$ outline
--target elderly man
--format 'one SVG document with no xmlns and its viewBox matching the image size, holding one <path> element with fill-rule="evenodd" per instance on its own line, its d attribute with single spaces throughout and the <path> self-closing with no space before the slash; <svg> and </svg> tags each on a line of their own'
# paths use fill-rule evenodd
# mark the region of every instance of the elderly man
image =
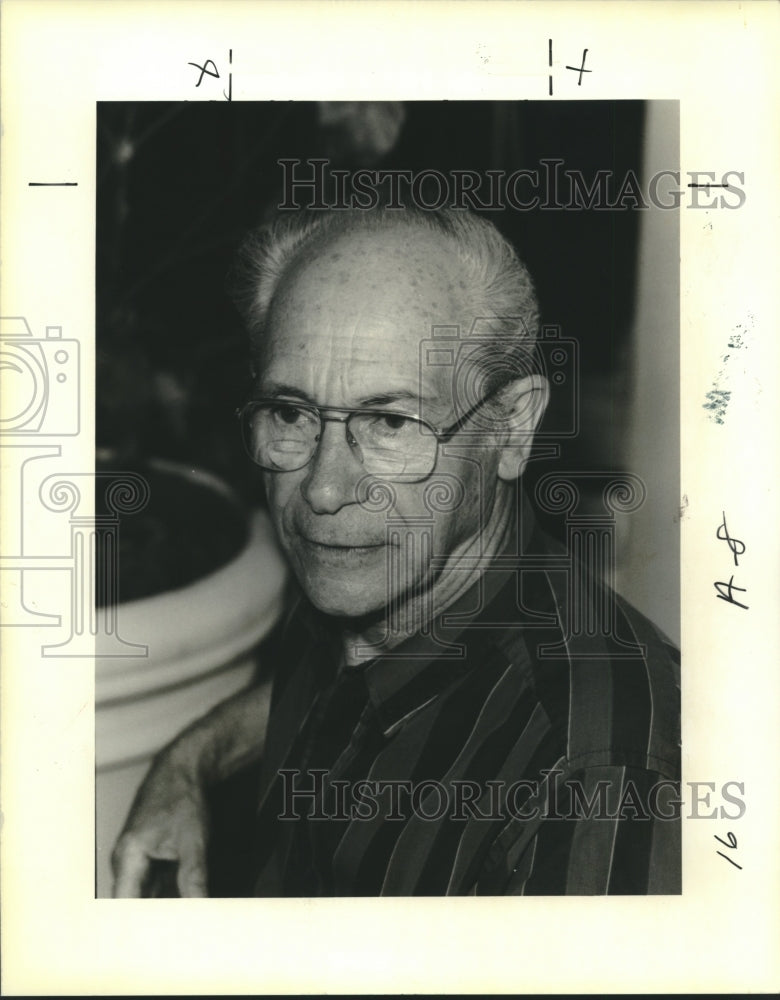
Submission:
<svg viewBox="0 0 780 1000">
<path fill-rule="evenodd" d="M 262 756 L 254 870 L 247 873 L 248 891 L 261 896 L 680 892 L 679 759 L 679 686 L 675 651 L 658 631 L 540 532 L 517 488 L 548 398 L 548 385 L 531 363 L 539 318 L 531 279 L 512 248 L 491 224 L 466 212 L 387 211 L 293 214 L 255 234 L 243 248 L 243 303 L 251 333 L 254 389 L 240 416 L 247 449 L 264 474 L 270 513 L 300 589 L 274 670 L 273 695 L 261 684 L 219 705 L 160 754 L 142 788 L 115 851 L 116 895 L 139 895 L 152 859 L 176 860 L 181 895 L 206 895 L 207 788 Z M 613 607 L 612 632 L 596 631 L 575 646 L 568 641 L 571 620 Z"/>
</svg>

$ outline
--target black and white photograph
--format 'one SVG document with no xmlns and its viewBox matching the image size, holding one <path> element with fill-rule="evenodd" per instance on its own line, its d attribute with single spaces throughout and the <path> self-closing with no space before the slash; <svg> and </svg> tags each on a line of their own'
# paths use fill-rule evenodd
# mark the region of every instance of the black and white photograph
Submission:
<svg viewBox="0 0 780 1000">
<path fill-rule="evenodd" d="M 144 507 L 111 525 L 117 568 L 100 561 L 99 601 L 116 600 L 121 639 L 136 644 L 97 661 L 99 873 L 113 850 L 112 894 L 311 896 L 680 893 L 679 632 L 678 388 L 679 116 L 676 102 L 392 102 L 100 104 L 97 113 L 96 445 L 108 492 L 128 473 L 143 483 Z M 115 850 L 104 837 L 121 794 L 123 804 L 151 761 Z M 642 611 L 616 593 L 617 576 L 645 600 Z M 668 400 L 662 421 L 642 407 L 647 396 Z M 664 537 L 653 537 L 654 519 L 631 517 L 645 506 L 659 516 Z M 645 370 L 648 338 L 667 363 Z"/>
<path fill-rule="evenodd" d="M 4 995 L 740 992 L 778 989 L 778 807 L 772 792 L 777 755 L 778 403 L 771 382 L 778 365 L 777 8 L 760 2 L 672 3 L 223 0 L 5 1 L 2 11 L 0 366 L 1 911 Z"/>
</svg>

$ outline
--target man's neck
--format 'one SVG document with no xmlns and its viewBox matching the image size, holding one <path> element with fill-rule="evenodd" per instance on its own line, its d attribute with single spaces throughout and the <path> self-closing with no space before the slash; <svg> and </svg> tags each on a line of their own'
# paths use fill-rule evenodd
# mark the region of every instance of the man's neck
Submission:
<svg viewBox="0 0 780 1000">
<path fill-rule="evenodd" d="M 355 628 L 346 628 L 342 634 L 344 661 L 350 667 L 383 654 L 417 633 L 437 615 L 455 602 L 479 580 L 496 556 L 503 551 L 513 530 L 516 504 L 514 484 L 503 483 L 499 485 L 485 530 L 462 543 L 448 557 L 446 564 L 430 585 L 424 589 L 411 587 L 410 594 L 392 603 L 386 614 L 369 624 Z"/>
</svg>

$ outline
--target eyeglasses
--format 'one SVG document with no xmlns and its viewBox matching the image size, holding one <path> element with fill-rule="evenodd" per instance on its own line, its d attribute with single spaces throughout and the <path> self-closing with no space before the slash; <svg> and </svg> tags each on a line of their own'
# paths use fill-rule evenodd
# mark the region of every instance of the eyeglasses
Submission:
<svg viewBox="0 0 780 1000">
<path fill-rule="evenodd" d="M 449 441 L 496 392 L 479 401 L 448 428 L 437 428 L 419 417 L 382 409 L 362 408 L 323 407 L 281 399 L 261 398 L 251 400 L 237 411 L 245 447 L 251 459 L 262 468 L 270 471 L 287 472 L 301 469 L 309 463 L 316 452 L 324 422 L 344 423 L 347 443 L 367 474 L 416 482 L 427 478 L 436 466 L 439 444 Z"/>
</svg>

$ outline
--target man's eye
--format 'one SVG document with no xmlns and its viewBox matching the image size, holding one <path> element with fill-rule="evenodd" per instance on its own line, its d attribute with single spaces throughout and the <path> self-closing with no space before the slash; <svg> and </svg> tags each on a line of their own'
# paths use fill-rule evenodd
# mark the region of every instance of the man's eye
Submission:
<svg viewBox="0 0 780 1000">
<path fill-rule="evenodd" d="M 407 424 L 408 420 L 404 415 L 389 413 L 388 414 L 384 414 L 379 418 L 382 429 L 387 429 L 395 431 L 400 430 Z"/>
<path fill-rule="evenodd" d="M 297 422 L 302 415 L 301 409 L 291 405 L 278 405 L 271 408 L 271 412 L 274 418 L 286 424 L 293 424 Z"/>
</svg>

